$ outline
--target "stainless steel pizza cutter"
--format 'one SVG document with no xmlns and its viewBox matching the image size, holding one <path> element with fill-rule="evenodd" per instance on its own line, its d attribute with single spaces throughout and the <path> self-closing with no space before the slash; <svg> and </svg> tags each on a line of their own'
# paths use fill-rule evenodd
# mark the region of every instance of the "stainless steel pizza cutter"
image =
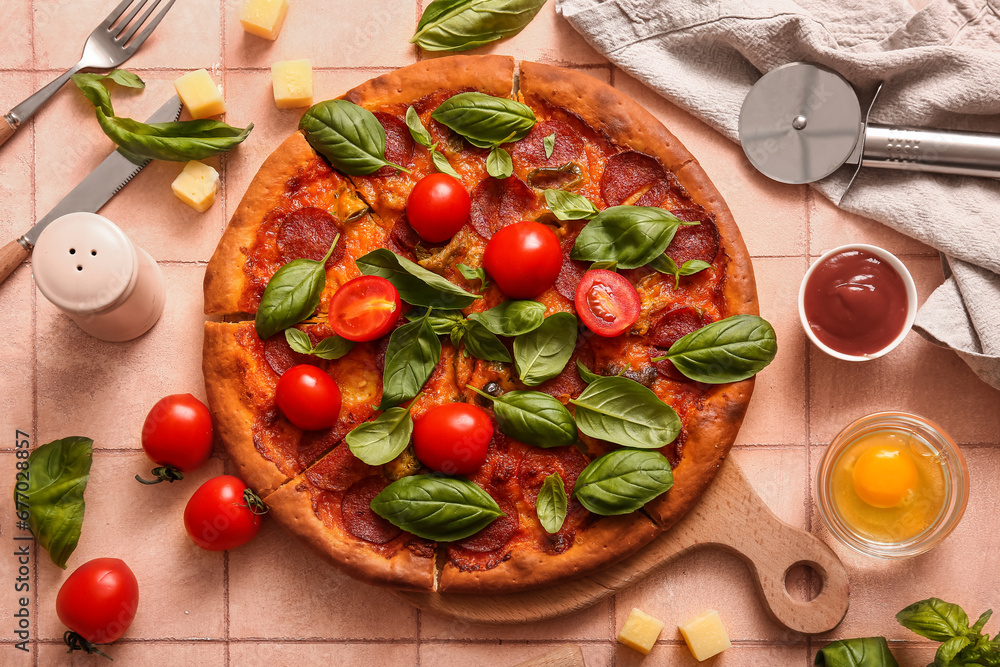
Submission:
<svg viewBox="0 0 1000 667">
<path fill-rule="evenodd" d="M 866 110 L 862 110 L 857 93 L 849 83 L 833 70 L 811 63 L 795 62 L 778 67 L 761 77 L 745 98 L 740 114 L 739 133 L 741 144 L 750 162 L 767 177 L 783 183 L 801 184 L 820 180 L 845 165 L 855 165 L 853 180 L 861 166 L 1000 178 L 1000 135 L 960 131 L 891 126 L 869 123 L 868 116 L 882 85 L 878 87 Z"/>
</svg>

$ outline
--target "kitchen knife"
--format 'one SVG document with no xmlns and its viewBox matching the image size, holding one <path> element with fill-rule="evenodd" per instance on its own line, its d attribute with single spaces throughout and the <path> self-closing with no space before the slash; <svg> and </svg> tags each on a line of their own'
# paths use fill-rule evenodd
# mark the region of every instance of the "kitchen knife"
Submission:
<svg viewBox="0 0 1000 667">
<path fill-rule="evenodd" d="M 127 159 L 116 150 L 103 161 L 52 209 L 21 237 L 0 248 L 0 282 L 4 281 L 30 253 L 41 232 L 54 220 L 68 213 L 77 212 L 96 212 L 148 164 L 149 160 L 137 165 Z M 155 112 L 146 122 L 155 123 L 177 121 L 181 111 L 180 99 L 175 95 Z"/>
</svg>

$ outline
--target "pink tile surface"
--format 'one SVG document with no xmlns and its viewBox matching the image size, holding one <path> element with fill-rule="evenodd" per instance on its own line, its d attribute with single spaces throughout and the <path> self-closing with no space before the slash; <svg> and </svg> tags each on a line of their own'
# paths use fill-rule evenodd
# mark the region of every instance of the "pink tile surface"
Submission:
<svg viewBox="0 0 1000 667">
<path fill-rule="evenodd" d="M 33 121 L 28 121 L 0 149 L 0 200 L 5 204 L 0 209 L 0 233 L 4 243 L 28 231 L 37 217 L 33 205 L 34 199 L 33 128 Z M 37 87 L 38 77 L 30 72 L 6 72 L 2 74 L 5 85 L 0 96 L 0 106 L 5 112 L 32 94 Z M 0 53 L 6 53 L 1 45 Z"/>
<path fill-rule="evenodd" d="M 33 316 L 32 299 L 34 291 L 29 266 L 21 265 L 9 279 L 0 285 L 0 311 L 9 314 L 0 321 L 0 336 L 8 343 L 0 347 L 0 433 L 0 449 L 14 448 L 14 432 L 18 429 L 30 433 L 33 429 L 34 394 L 33 381 Z"/>
<path fill-rule="evenodd" d="M 812 655 L 807 650 L 805 645 L 775 646 L 736 645 L 714 658 L 702 663 L 695 660 L 679 635 L 675 639 L 680 639 L 682 643 L 657 646 L 648 657 L 624 646 L 616 646 L 613 664 L 623 667 L 641 666 L 646 667 L 693 667 L 700 664 L 715 667 L 756 667 L 764 665 L 787 667 L 812 664 Z"/>
</svg>

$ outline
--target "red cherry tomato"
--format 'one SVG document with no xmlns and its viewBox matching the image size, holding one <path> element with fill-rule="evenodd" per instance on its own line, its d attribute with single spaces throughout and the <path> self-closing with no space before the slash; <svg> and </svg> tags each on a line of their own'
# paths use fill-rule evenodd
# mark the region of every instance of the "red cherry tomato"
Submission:
<svg viewBox="0 0 1000 667">
<path fill-rule="evenodd" d="M 304 430 L 317 430 L 330 427 L 337 421 L 341 405 L 341 394 L 338 386 L 331 376 L 319 368 L 306 364 L 300 364 L 292 367 L 279 378 L 276 390 L 276 403 L 287 418 L 296 426 Z"/>
<path fill-rule="evenodd" d="M 398 291 L 387 279 L 372 275 L 365 275 L 351 280 L 340 287 L 331 299 L 329 307 L 329 324 L 338 335 L 349 340 L 360 342 L 375 340 L 390 332 L 400 317 L 401 311 L 401 301 Z"/>
<path fill-rule="evenodd" d="M 406 207 L 407 219 L 414 230 L 425 240 L 432 243 L 444 242 L 456 234 L 468 220 L 471 208 L 471 199 L 463 184 L 452 176 L 442 173 L 433 173 L 421 178 L 410 192 Z"/>
<path fill-rule="evenodd" d="M 77 568 L 63 583 L 56 597 L 56 611 L 61 622 L 88 642 L 100 644 L 113 642 L 124 634 L 135 617 L 139 599 L 138 583 L 132 571 L 122 560 L 115 558 L 98 558 L 89 561 Z"/>
<path fill-rule="evenodd" d="M 522 221 L 503 228 L 494 234 L 486 246 L 483 258 L 483 265 L 503 293 L 510 297 L 518 299 L 528 299 L 539 295 L 551 286 L 559 274 L 562 264 L 562 254 L 559 241 L 553 231 L 544 225 L 536 222 Z"/>
<path fill-rule="evenodd" d="M 162 471 L 154 470 L 154 474 L 162 481 L 172 481 L 184 477 L 176 473 L 193 471 L 205 463 L 211 454 L 213 438 L 213 429 L 211 416 L 207 407 L 191 394 L 168 395 L 157 402 L 149 412 L 142 427 L 141 444 L 145 452 L 157 465 L 175 469 Z"/>
<path fill-rule="evenodd" d="M 413 434 L 414 447 L 417 458 L 431 469 L 447 474 L 471 474 L 485 463 L 488 445 L 493 435 L 493 425 L 488 413 L 473 405 L 464 403 L 450 403 L 433 407 L 415 422 Z"/>
<path fill-rule="evenodd" d="M 612 271 L 600 269 L 586 272 L 578 285 L 575 295 L 575 304 L 578 314 L 584 323 L 592 332 L 605 337 L 617 336 L 625 331 L 635 323 L 640 315 L 641 305 L 640 297 L 634 287 L 621 275 Z"/>
<path fill-rule="evenodd" d="M 246 496 L 247 488 L 241 480 L 231 475 L 221 475 L 209 480 L 196 490 L 185 507 L 184 520 L 186 531 L 195 544 L 204 549 L 212 551 L 223 551 L 238 547 L 248 542 L 256 536 L 261 524 L 260 514 L 266 509 L 255 495 Z"/>
</svg>

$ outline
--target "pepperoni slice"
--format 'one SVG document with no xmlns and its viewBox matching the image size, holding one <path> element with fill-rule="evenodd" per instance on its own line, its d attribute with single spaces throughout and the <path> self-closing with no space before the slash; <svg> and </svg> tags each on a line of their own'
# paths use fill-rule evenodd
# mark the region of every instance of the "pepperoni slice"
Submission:
<svg viewBox="0 0 1000 667">
<path fill-rule="evenodd" d="M 652 358 L 663 354 L 678 340 L 684 336 L 703 327 L 708 323 L 700 312 L 692 307 L 680 307 L 667 312 L 651 327 L 647 340 L 654 348 L 650 353 Z M 653 363 L 657 370 L 666 377 L 681 381 L 687 379 L 677 371 L 668 359 Z"/>
<path fill-rule="evenodd" d="M 304 432 L 298 446 L 296 458 L 301 467 L 306 467 L 315 461 L 327 451 L 331 449 L 344 438 L 354 424 L 342 419 L 332 427 L 321 430 Z"/>
<path fill-rule="evenodd" d="M 500 180 L 489 176 L 478 184 L 472 194 L 470 221 L 477 232 L 487 240 L 503 227 L 520 221 L 536 207 L 536 196 L 531 188 L 515 176 Z"/>
<path fill-rule="evenodd" d="M 375 544 L 385 544 L 400 535 L 403 531 L 375 513 L 370 507 L 371 501 L 389 484 L 382 476 L 370 476 L 356 482 L 344 494 L 341 505 L 342 516 L 346 530 L 356 537 Z"/>
<path fill-rule="evenodd" d="M 583 276 L 589 268 L 589 263 L 571 259 L 571 252 L 580 231 L 566 235 L 561 244 L 561 248 L 563 256 L 563 263 L 554 285 L 557 292 L 569 301 L 574 302 L 576 290 Z"/>
<path fill-rule="evenodd" d="M 343 230 L 341 226 L 329 212 L 315 207 L 304 207 L 290 213 L 281 221 L 277 234 L 277 244 L 285 263 L 296 259 L 303 258 L 319 261 L 324 257 L 338 234 L 342 234 Z M 340 261 L 344 254 L 344 244 L 340 239 L 326 265 L 330 266 Z"/>
<path fill-rule="evenodd" d="M 574 486 L 579 475 L 588 464 L 586 458 L 575 446 L 568 446 L 544 449 L 532 448 L 522 460 L 517 474 L 525 501 L 532 507 L 536 506 L 537 496 L 547 476 L 555 473 L 559 474 L 564 483 L 567 496 L 571 495 Z"/>
<path fill-rule="evenodd" d="M 385 160 L 400 166 L 407 166 L 411 165 L 414 146 L 414 142 L 404 121 L 391 114 L 382 112 L 373 112 L 375 116 L 386 131 L 386 139 Z M 399 172 L 394 167 L 386 166 L 372 173 L 373 176 L 391 176 Z"/>
<path fill-rule="evenodd" d="M 267 362 L 272 369 L 279 377 L 294 365 L 303 364 L 318 365 L 318 358 L 313 356 L 299 353 L 292 350 L 287 341 L 283 332 L 264 340 L 264 355 Z"/>
<path fill-rule="evenodd" d="M 560 120 L 537 123 L 523 140 L 513 143 L 510 147 L 511 155 L 515 164 L 529 168 L 548 167 L 558 167 L 571 162 L 584 162 L 584 145 L 582 137 L 571 127 Z M 551 157 L 546 157 L 543 139 L 555 133 L 555 141 Z"/>
<path fill-rule="evenodd" d="M 672 184 L 670 180 L 656 180 L 648 191 L 636 200 L 635 205 L 642 206 L 659 207 L 671 192 Z"/>
<path fill-rule="evenodd" d="M 684 226 L 679 227 L 674 237 L 665 252 L 679 266 L 687 261 L 697 259 L 712 263 L 720 250 L 720 238 L 718 229 L 713 216 L 702 209 L 693 207 L 671 211 L 675 216 L 685 221 L 699 221 L 700 225 Z"/>
<path fill-rule="evenodd" d="M 370 468 L 354 456 L 347 445 L 341 444 L 305 472 L 306 479 L 317 488 L 333 492 L 342 492 L 348 489 L 358 477 L 367 474 Z"/>
<path fill-rule="evenodd" d="M 558 398 L 562 396 L 576 397 L 580 395 L 586 387 L 586 383 L 582 380 L 576 363 L 578 359 L 589 368 L 594 369 L 594 353 L 590 345 L 583 345 L 576 350 L 561 372 L 555 377 L 538 386 L 537 390 Z"/>
<path fill-rule="evenodd" d="M 519 527 L 519 516 L 515 505 L 506 499 L 496 499 L 501 510 L 506 515 L 496 519 L 485 528 L 471 536 L 456 543 L 456 545 L 470 551 L 481 553 L 493 551 L 499 549 L 509 542 Z"/>
<path fill-rule="evenodd" d="M 610 207 L 619 205 L 643 187 L 663 182 L 669 183 L 667 173 L 657 160 L 651 156 L 633 151 L 627 151 L 612 156 L 607 162 L 601 178 L 601 195 Z"/>
</svg>

